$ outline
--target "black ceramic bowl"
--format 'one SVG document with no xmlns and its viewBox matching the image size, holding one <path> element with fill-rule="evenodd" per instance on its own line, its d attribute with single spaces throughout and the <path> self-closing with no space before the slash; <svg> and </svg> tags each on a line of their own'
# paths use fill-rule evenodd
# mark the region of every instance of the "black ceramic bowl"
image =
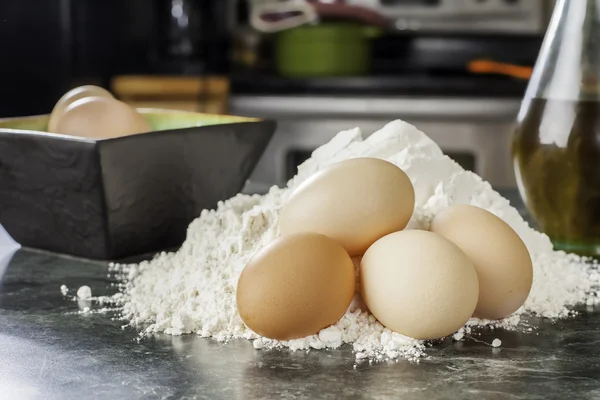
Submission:
<svg viewBox="0 0 600 400">
<path fill-rule="evenodd" d="M 45 133 L 49 115 L 0 120 L 0 222 L 15 240 L 23 245 L 82 257 L 107 260 L 148 253 L 179 246 L 185 238 L 187 226 L 203 209 L 216 207 L 218 201 L 230 198 L 241 190 L 275 131 L 276 122 L 247 118 L 151 109 L 139 109 L 153 128 L 152 132 L 111 139 L 95 140 Z"/>
</svg>

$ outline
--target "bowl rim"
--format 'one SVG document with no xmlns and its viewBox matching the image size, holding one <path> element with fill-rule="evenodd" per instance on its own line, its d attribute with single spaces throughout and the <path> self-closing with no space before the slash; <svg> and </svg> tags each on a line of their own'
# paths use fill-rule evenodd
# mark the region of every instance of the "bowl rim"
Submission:
<svg viewBox="0 0 600 400">
<path fill-rule="evenodd" d="M 67 135 L 48 132 L 40 131 L 19 129 L 7 128 L 0 128 L 0 135 L 4 133 L 12 134 L 17 135 L 23 135 L 32 136 L 45 137 L 62 140 L 70 141 L 74 141 L 88 143 L 96 143 L 105 139 L 94 139 L 76 136 Z"/>
<path fill-rule="evenodd" d="M 72 135 L 68 135 L 28 129 L 5 128 L 0 126 L 0 134 L 5 133 L 20 135 L 40 136 L 64 140 L 81 142 L 94 144 L 96 143 L 119 140 L 137 136 L 162 133 L 185 129 L 191 129 L 212 126 L 247 123 L 276 122 L 273 120 L 254 117 L 248 117 L 224 114 L 203 113 L 183 110 L 169 109 L 147 107 L 135 108 L 139 113 L 146 114 L 158 113 L 169 114 L 193 114 L 201 116 L 222 117 L 232 118 L 232 120 L 227 122 L 214 124 L 169 129 L 157 130 L 116 137 L 100 138 L 95 139 Z M 9 123 L 13 121 L 23 121 L 32 120 L 45 117 L 50 117 L 51 113 L 17 117 L 8 117 L 0 118 L 0 123 Z"/>
</svg>

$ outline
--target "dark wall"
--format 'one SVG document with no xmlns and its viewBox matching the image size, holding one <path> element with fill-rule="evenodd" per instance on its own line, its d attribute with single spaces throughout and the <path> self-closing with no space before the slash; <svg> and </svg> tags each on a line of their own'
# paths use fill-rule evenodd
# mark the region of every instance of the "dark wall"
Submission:
<svg viewBox="0 0 600 400">
<path fill-rule="evenodd" d="M 118 74 L 185 73 L 198 74 L 226 72 L 228 67 L 228 35 L 226 25 L 229 0 L 0 0 L 0 98 L 0 117 L 31 115 L 50 112 L 56 101 L 70 88 L 83 84 L 93 84 L 109 87 L 111 77 Z M 189 13 L 189 25 L 183 28 L 172 18 L 173 8 L 181 4 Z M 181 54 L 174 50 L 187 40 L 192 40 L 192 51 L 188 54 Z"/>
<path fill-rule="evenodd" d="M 0 5 L 0 86 L 0 117 L 37 114 L 48 112 L 56 101 L 56 94 L 63 92 L 68 88 L 71 69 L 69 34 L 70 0 L 1 0 Z"/>
<path fill-rule="evenodd" d="M 50 111 L 59 97 L 72 87 L 82 84 L 94 84 L 108 86 L 110 77 L 128 63 L 136 64 L 133 60 L 139 60 L 142 64 L 147 57 L 150 27 L 144 21 L 154 8 L 151 0 L 146 0 L 142 6 L 142 0 L 0 0 L 0 85 L 0 117 L 46 113 Z"/>
</svg>

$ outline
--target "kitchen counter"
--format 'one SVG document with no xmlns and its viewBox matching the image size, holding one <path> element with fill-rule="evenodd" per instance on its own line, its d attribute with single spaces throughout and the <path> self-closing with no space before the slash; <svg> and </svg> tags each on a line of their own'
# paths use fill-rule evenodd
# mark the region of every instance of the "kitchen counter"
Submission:
<svg viewBox="0 0 600 400">
<path fill-rule="evenodd" d="M 67 285 L 71 297 L 81 285 L 90 285 L 95 296 L 114 293 L 105 263 L 86 261 L 25 249 L 16 253 L 5 271 L 0 287 L 0 399 L 119 399 L 123 398 L 150 399 L 345 398 L 460 399 L 507 398 L 515 399 L 582 398 L 600 397 L 600 312 L 584 311 L 576 318 L 556 322 L 537 320 L 531 322 L 540 328 L 530 334 L 501 331 L 488 331 L 463 342 L 445 341 L 429 348 L 428 357 L 415 364 L 401 359 L 396 363 L 356 363 L 351 348 L 346 346 L 339 350 L 300 352 L 255 350 L 248 341 L 234 341 L 224 344 L 190 335 L 177 337 L 158 335 L 138 342 L 136 331 L 122 326 L 124 322 L 110 319 L 113 314 L 97 314 L 97 304 L 91 305 L 93 313 L 83 313 L 79 310 L 90 305 L 62 296 L 60 286 Z M 490 344 L 495 337 L 501 339 L 502 346 L 494 349 Z"/>
</svg>

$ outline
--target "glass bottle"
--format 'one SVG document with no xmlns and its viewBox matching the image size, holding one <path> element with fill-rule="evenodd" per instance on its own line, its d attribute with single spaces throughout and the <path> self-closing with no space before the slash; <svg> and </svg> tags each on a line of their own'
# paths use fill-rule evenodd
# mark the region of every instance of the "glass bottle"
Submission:
<svg viewBox="0 0 600 400">
<path fill-rule="evenodd" d="M 539 228 L 550 236 L 556 248 L 589 256 L 600 256 L 600 84 L 598 80 L 600 73 L 600 0 L 558 0 L 556 5 L 519 113 L 512 139 L 513 161 L 520 193 Z"/>
</svg>

